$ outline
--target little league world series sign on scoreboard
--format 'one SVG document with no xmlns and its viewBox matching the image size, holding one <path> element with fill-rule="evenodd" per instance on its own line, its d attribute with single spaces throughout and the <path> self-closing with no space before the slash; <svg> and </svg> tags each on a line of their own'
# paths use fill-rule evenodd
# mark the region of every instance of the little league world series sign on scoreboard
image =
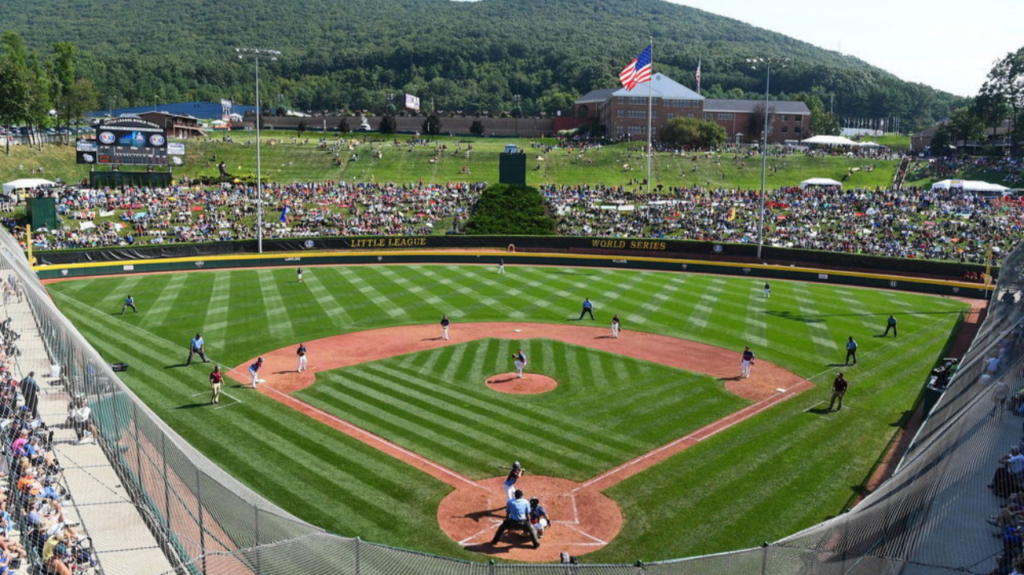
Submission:
<svg viewBox="0 0 1024 575">
<path fill-rule="evenodd" d="M 133 118 L 111 119 L 96 126 L 95 148 L 87 144 L 79 146 L 78 163 L 93 164 L 163 166 L 167 165 L 168 147 L 165 130 L 156 124 Z"/>
</svg>

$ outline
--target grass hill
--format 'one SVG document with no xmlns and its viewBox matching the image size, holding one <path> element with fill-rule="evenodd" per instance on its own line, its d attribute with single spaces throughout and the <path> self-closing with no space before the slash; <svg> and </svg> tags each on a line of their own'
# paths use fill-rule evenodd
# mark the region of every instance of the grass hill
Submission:
<svg viewBox="0 0 1024 575">
<path fill-rule="evenodd" d="M 0 31 L 18 30 L 33 47 L 45 50 L 56 41 L 76 42 L 84 56 L 79 71 L 100 87 L 102 106 L 222 98 L 252 103 L 252 66 L 235 58 L 231 47 L 252 46 L 282 49 L 284 56 L 269 64 L 263 79 L 268 103 L 307 109 L 385 109 L 387 92 L 414 94 L 444 110 L 511 111 L 514 94 L 521 94 L 524 114 L 567 110 L 575 97 L 592 89 L 615 85 L 615 73 L 654 36 L 656 69 L 689 85 L 700 57 L 706 96 L 737 97 L 762 93 L 764 76 L 744 63 L 749 56 L 784 56 L 792 59 L 792 65 L 772 76 L 775 95 L 815 91 L 824 96 L 834 94 L 836 113 L 863 116 L 900 116 L 910 128 L 942 116 L 956 98 L 923 85 L 907 83 L 862 61 L 724 17 L 659 0 L 487 0 L 472 2 L 437 0 L 269 0 L 161 2 L 154 0 L 5 0 L 0 3 Z"/>
<path fill-rule="evenodd" d="M 352 150 L 343 149 L 341 166 L 336 165 L 330 152 L 316 148 L 317 133 L 307 134 L 312 143 L 300 144 L 296 132 L 264 132 L 262 171 L 266 179 L 281 183 L 338 180 L 353 182 L 425 182 L 430 183 L 498 181 L 498 156 L 510 139 L 441 137 L 431 140 L 449 149 L 438 155 L 433 146 L 396 146 L 392 139 L 382 140 L 379 135 L 370 134 L 371 142 L 356 141 Z M 645 160 L 634 144 L 616 144 L 578 154 L 558 148 L 546 153 L 529 145 L 534 140 L 518 140 L 529 155 L 527 180 L 530 185 L 561 184 L 620 185 L 638 189 L 645 175 Z M 694 185 L 743 189 L 760 189 L 761 159 L 740 154 L 674 156 L 663 152 L 655 158 L 653 184 L 669 187 Z M 793 186 L 810 177 L 827 177 L 843 181 L 847 186 L 871 188 L 892 184 L 896 162 L 842 157 L 811 157 L 795 155 L 783 158 L 769 158 L 768 188 Z M 42 151 L 24 146 L 14 146 L 11 157 L 0 153 L 0 180 L 38 176 L 41 167 L 43 177 L 79 181 L 88 177 L 88 167 L 76 165 L 73 146 L 45 146 Z M 229 173 L 241 177 L 255 175 L 255 147 L 246 145 L 248 136 L 236 132 L 233 144 L 219 141 L 187 142 L 186 166 L 174 171 L 177 177 L 217 176 L 217 164 L 223 160 Z M 466 158 L 465 149 L 470 141 L 474 150 Z M 400 142 L 405 142 L 409 136 L 398 136 Z"/>
</svg>

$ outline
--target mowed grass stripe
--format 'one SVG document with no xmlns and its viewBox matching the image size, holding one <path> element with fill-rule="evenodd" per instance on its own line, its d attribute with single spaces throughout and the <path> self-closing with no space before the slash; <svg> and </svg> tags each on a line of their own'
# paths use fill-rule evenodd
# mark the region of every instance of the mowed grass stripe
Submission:
<svg viewBox="0 0 1024 575">
<path fill-rule="evenodd" d="M 292 320 L 292 312 L 298 311 L 285 303 L 278 288 L 278 284 L 282 279 L 282 274 L 279 270 L 267 269 L 257 271 L 258 285 L 266 310 L 267 319 L 274 330 L 281 330 L 281 335 L 291 340 L 296 339 L 296 330 Z"/>
<path fill-rule="evenodd" d="M 378 310 L 394 319 L 406 315 L 406 311 L 397 307 L 390 299 L 382 294 L 365 280 L 361 275 L 351 268 L 342 267 L 337 269 L 338 274 L 348 282 L 364 296 L 365 302 L 369 302 Z"/>
<path fill-rule="evenodd" d="M 747 315 L 765 322 L 769 346 L 757 355 L 814 379 L 818 387 L 682 452 L 609 491 L 632 526 L 591 559 L 596 562 L 659 559 L 752 546 L 784 536 L 838 512 L 870 468 L 918 392 L 963 304 L 955 300 L 866 290 L 818 284 L 773 283 L 773 298 L 763 302 L 759 279 L 611 270 L 509 266 L 509 274 L 498 277 L 491 266 L 422 266 L 451 283 L 441 285 L 415 267 L 388 266 L 388 274 L 365 267 L 347 267 L 407 315 L 391 317 L 334 268 L 315 269 L 326 294 L 334 295 L 351 321 L 336 322 L 339 310 L 324 310 L 312 289 L 294 281 L 294 269 L 282 269 L 276 288 L 303 339 L 403 323 L 436 325 L 442 312 L 423 303 L 419 296 L 442 298 L 446 307 L 462 312 L 454 321 L 453 338 L 463 322 L 508 321 L 511 308 L 525 321 L 559 323 L 578 316 L 581 299 L 589 294 L 597 303 L 598 326 L 605 331 L 612 312 L 622 313 L 627 339 L 635 329 L 685 337 L 735 350 L 743 349 Z M 125 278 L 96 278 L 50 285 L 55 300 L 112 361 L 128 360 L 134 368 L 121 376 L 176 430 L 264 495 L 328 529 L 374 541 L 470 559 L 480 559 L 450 542 L 437 528 L 436 503 L 450 488 L 414 469 L 255 393 L 228 388 L 245 402 L 215 411 L 191 404 L 205 401 L 207 367 L 162 369 L 183 360 L 187 340 L 201 327 L 215 359 L 232 366 L 266 350 L 295 344 L 274 330 L 250 271 L 192 273 L 180 291 L 208 281 L 209 298 L 182 297 L 166 287 L 175 275 L 143 276 L 132 289 L 143 313 L 118 316 Z M 499 412 L 512 404 L 531 421 L 556 412 L 555 424 L 587 438 L 599 426 L 598 439 L 645 444 L 699 425 L 705 400 L 700 394 L 688 398 L 673 388 L 704 385 L 648 372 L 639 364 L 590 356 L 575 361 L 590 382 L 561 377 L 571 369 L 557 349 L 526 343 L 532 366 L 561 380 L 555 392 L 530 398 L 496 397 L 469 371 L 457 386 L 443 378 L 456 346 L 404 357 L 373 373 L 373 383 L 401 393 L 401 385 L 378 381 L 417 379 L 411 390 L 428 406 L 449 402 L 460 409 Z M 529 468 L 575 478 L 577 449 L 589 454 L 593 446 L 532 449 L 515 424 L 486 453 L 506 465 L 511 447 Z M 827 400 L 837 358 L 811 341 L 812 328 L 840 346 L 848 334 L 861 342 L 861 364 L 849 370 L 851 389 L 841 413 L 802 412 Z M 511 370 L 511 340 L 485 344 L 459 367 L 486 375 Z M 262 419 L 249 417 L 256 412 L 282 424 L 266 440 L 289 452 L 287 429 L 319 445 L 319 459 L 295 447 L 295 457 L 282 458 L 262 444 Z M 715 298 L 705 329 L 698 329 L 687 320 L 709 287 Z M 403 510 L 391 523 L 365 518 L 355 502 L 372 501 L 371 509 Z M 879 339 L 888 312 L 900 320 L 900 339 Z M 226 278 L 230 312 L 223 313 L 222 278 Z M 318 477 L 303 477 L 306 465 L 323 467 Z M 316 495 L 336 493 L 347 499 L 340 505 Z M 491 309 L 479 296 L 500 302 L 508 309 Z M 443 438 L 446 420 L 430 421 Z M 759 449 L 771 453 L 771 464 L 760 463 Z M 334 469 L 367 478 L 350 482 Z M 210 325 L 223 322 L 223 336 L 210 331 Z M 423 293 L 410 293 L 407 282 L 423 286 Z M 302 484 L 302 498 L 293 496 L 294 486 Z M 497 475 L 496 469 L 481 469 L 481 475 Z M 646 317 L 646 324 L 630 320 L 633 315 Z M 501 415 L 482 422 L 489 429 Z M 352 460 L 372 468 L 363 472 Z M 534 405 L 549 411 L 530 413 Z M 149 337 L 128 326 L 141 326 Z M 616 442 L 600 446 L 615 451 Z M 354 500 L 334 480 L 355 494 Z"/>
<path fill-rule="evenodd" d="M 369 519 L 377 530 L 385 530 L 401 517 L 392 513 L 394 506 L 375 504 L 372 499 L 364 499 L 363 494 L 379 489 L 384 489 L 399 496 L 399 500 L 408 503 L 410 498 L 407 485 L 394 483 L 392 472 L 380 473 L 364 463 L 350 462 L 344 470 L 332 470 L 333 476 L 317 469 L 331 469 L 334 455 L 324 449 L 323 440 L 299 434 L 288 424 L 279 423 L 279 418 L 266 416 L 260 411 L 247 409 L 250 402 L 271 401 L 256 395 L 228 387 L 231 393 L 244 395 L 246 404 L 217 412 L 218 416 L 230 414 L 241 420 L 239 443 L 262 456 L 243 458 L 237 461 L 239 470 L 265 474 L 265 459 L 274 460 L 277 471 L 292 469 L 296 475 L 294 480 L 306 485 L 327 484 L 345 512 L 362 513 L 369 509 L 374 511 Z M 206 370 L 189 369 L 167 370 L 146 366 L 173 361 L 173 350 L 170 354 L 158 352 L 159 338 L 148 337 L 156 345 L 138 346 L 136 339 L 128 335 L 111 338 L 111 350 L 126 350 L 124 357 L 137 366 L 137 376 L 148 382 L 144 396 L 162 403 L 193 405 L 207 400 L 205 395 L 199 399 L 188 397 L 196 391 L 208 389 L 205 380 Z M 115 332 L 103 325 L 117 323 L 95 313 L 81 314 L 82 324 L 94 325 L 97 331 L 110 335 Z M 204 418 L 188 422 L 178 419 L 177 423 L 187 435 L 206 433 L 210 416 L 205 414 Z M 315 493 L 289 494 L 297 500 L 306 500 L 311 509 L 316 506 L 323 507 L 323 491 Z M 366 462 L 377 462 L 378 456 L 366 457 Z M 251 466 L 244 465 L 248 461 L 260 462 Z M 229 433 L 235 426 L 223 430 Z M 313 421 L 300 415 L 301 420 Z M 254 437 L 252 430 L 259 430 Z"/>
<path fill-rule="evenodd" d="M 339 333 L 347 331 L 351 328 L 353 319 L 337 296 L 331 293 L 321 278 L 321 274 L 325 272 L 330 274 L 334 271 L 326 268 L 317 268 L 313 270 L 304 272 L 303 285 L 309 290 L 311 298 L 320 308 L 320 316 L 333 324 Z"/>
</svg>

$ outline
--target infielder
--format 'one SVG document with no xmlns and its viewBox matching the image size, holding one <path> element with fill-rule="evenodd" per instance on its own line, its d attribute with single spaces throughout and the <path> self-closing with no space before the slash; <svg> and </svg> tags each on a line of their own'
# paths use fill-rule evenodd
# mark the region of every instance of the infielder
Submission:
<svg viewBox="0 0 1024 575">
<path fill-rule="evenodd" d="M 526 357 L 521 348 L 515 354 L 513 354 L 514 359 L 514 363 L 517 373 L 517 377 L 522 380 L 523 377 L 523 371 L 528 362 Z"/>
<path fill-rule="evenodd" d="M 504 485 L 506 500 L 514 498 L 515 485 L 519 478 L 525 473 L 519 461 L 515 461 L 504 483 Z"/>
<path fill-rule="evenodd" d="M 209 362 L 205 354 L 205 343 L 200 333 L 197 333 L 195 337 L 190 341 L 189 348 L 189 353 L 186 366 L 190 365 L 193 355 L 197 354 L 200 356 L 204 363 Z"/>
<path fill-rule="evenodd" d="M 440 323 L 442 330 L 442 336 L 441 336 L 443 340 L 449 340 L 449 331 L 450 321 L 447 315 L 443 315 Z"/>
<path fill-rule="evenodd" d="M 301 372 L 307 370 L 307 349 L 304 344 L 305 343 L 300 343 L 296 353 L 298 357 L 298 365 L 297 372 Z"/>
<path fill-rule="evenodd" d="M 211 398 L 211 404 L 219 403 L 219 397 L 221 390 L 222 381 L 223 377 L 219 366 L 215 366 L 209 377 L 212 395 Z"/>
<path fill-rule="evenodd" d="M 745 378 L 749 378 L 751 373 L 751 368 L 754 363 L 755 356 L 748 345 L 742 353 L 741 368 L 741 377 Z"/>
<path fill-rule="evenodd" d="M 611 330 L 612 337 L 617 338 L 619 337 L 620 329 L 620 321 L 619 316 L 616 314 L 612 317 Z"/>
<path fill-rule="evenodd" d="M 251 364 L 249 368 L 249 372 L 251 376 L 251 388 L 256 389 L 259 381 L 258 376 L 259 369 L 262 367 L 263 362 L 263 358 L 259 357 L 255 363 Z"/>
<path fill-rule="evenodd" d="M 131 295 L 128 295 L 125 300 L 120 313 L 123 315 L 126 308 L 131 308 L 136 314 L 138 311 L 133 298 Z"/>
</svg>

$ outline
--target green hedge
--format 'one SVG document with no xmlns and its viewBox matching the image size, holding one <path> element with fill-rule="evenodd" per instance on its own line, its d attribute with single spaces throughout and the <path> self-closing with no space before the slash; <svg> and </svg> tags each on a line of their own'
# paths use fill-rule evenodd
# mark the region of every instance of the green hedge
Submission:
<svg viewBox="0 0 1024 575">
<path fill-rule="evenodd" d="M 472 235 L 553 235 L 555 222 L 552 218 L 546 215 L 546 208 L 543 195 L 535 188 L 528 186 L 505 184 L 490 185 L 481 193 L 473 213 L 466 227 L 466 233 Z"/>
</svg>

